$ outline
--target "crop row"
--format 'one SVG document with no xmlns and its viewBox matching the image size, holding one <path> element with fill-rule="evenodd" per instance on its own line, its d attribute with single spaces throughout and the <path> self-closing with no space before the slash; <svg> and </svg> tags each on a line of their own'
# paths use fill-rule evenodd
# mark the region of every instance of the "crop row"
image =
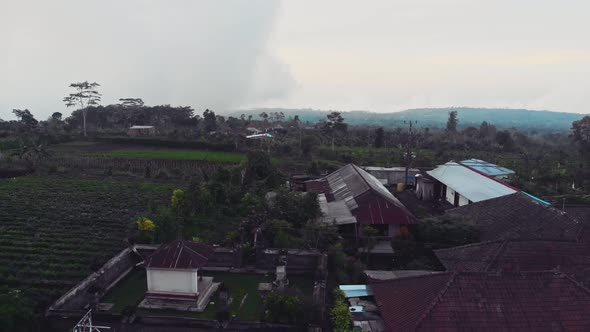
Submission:
<svg viewBox="0 0 590 332">
<path fill-rule="evenodd" d="M 147 212 L 148 203 L 169 204 L 169 199 L 172 188 L 160 184 L 133 182 L 121 182 L 51 177 L 23 177 L 9 180 L 0 180 L 0 284 L 25 290 L 37 304 L 44 306 L 89 274 L 91 265 L 105 261 L 124 247 L 124 239 L 134 231 L 133 219 Z"/>
</svg>

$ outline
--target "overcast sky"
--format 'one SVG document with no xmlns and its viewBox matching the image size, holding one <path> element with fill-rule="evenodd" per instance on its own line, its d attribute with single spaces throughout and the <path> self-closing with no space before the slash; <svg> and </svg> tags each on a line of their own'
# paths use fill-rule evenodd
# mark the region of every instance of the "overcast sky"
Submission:
<svg viewBox="0 0 590 332">
<path fill-rule="evenodd" d="M 207 107 L 219 111 L 250 107 L 297 107 L 348 110 L 397 111 L 409 108 L 458 106 L 509 107 L 585 113 L 590 111 L 590 1 L 501 0 L 487 1 L 463 0 L 378 0 L 364 1 L 330 0 L 155 1 L 141 0 L 54 1 L 0 0 L 0 118 L 11 119 L 12 108 L 28 108 L 40 119 L 56 111 L 69 114 L 61 102 L 71 82 L 86 80 L 100 82 L 104 105 L 125 97 L 141 97 L 149 104 L 190 105 L 200 112 Z"/>
</svg>

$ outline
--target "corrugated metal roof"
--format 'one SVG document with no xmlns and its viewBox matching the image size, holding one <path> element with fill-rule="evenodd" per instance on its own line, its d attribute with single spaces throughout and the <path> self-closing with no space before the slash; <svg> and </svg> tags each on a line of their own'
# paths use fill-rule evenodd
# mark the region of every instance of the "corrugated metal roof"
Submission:
<svg viewBox="0 0 590 332">
<path fill-rule="evenodd" d="M 305 186 L 307 191 L 321 193 L 325 194 L 328 203 L 336 201 L 340 201 L 344 203 L 350 212 L 360 224 L 411 224 L 416 222 L 415 218 L 405 207 L 380 181 L 370 174 L 358 167 L 352 164 L 344 166 L 320 180 L 306 181 Z M 324 205 L 324 212 L 330 208 L 337 210 L 342 209 L 342 205 L 335 204 L 331 207 Z M 338 214 L 345 213 L 340 211 Z"/>
<path fill-rule="evenodd" d="M 341 200 L 337 201 L 328 202 L 325 194 L 318 194 L 318 201 L 323 215 L 321 219 L 321 222 L 329 224 L 343 225 L 344 224 L 352 224 L 357 222 L 356 218 L 353 216 L 345 202 Z"/>
<path fill-rule="evenodd" d="M 515 174 L 513 170 L 503 167 L 499 166 L 495 164 L 478 159 L 469 159 L 460 162 L 465 165 L 473 168 L 489 176 L 497 176 Z"/>
<path fill-rule="evenodd" d="M 344 293 L 346 298 L 355 297 L 369 296 L 373 295 L 373 293 L 371 289 L 366 285 L 340 285 L 339 287 Z"/>
<path fill-rule="evenodd" d="M 374 171 L 393 172 L 405 172 L 405 167 L 384 167 L 371 166 L 367 166 L 362 168 L 368 172 Z M 410 167 L 409 172 L 415 173 L 419 173 L 420 171 L 419 169 L 411 168 Z"/>
<path fill-rule="evenodd" d="M 426 172 L 431 176 L 468 199 L 473 202 L 477 202 L 485 200 L 500 197 L 518 192 L 507 185 L 478 173 L 456 162 L 449 162 L 439 166 L 433 170 Z"/>
</svg>

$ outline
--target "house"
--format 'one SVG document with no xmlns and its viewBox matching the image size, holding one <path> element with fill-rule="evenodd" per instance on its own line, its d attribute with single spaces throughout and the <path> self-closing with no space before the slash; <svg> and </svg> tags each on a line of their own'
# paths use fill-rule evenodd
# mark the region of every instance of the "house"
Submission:
<svg viewBox="0 0 590 332">
<path fill-rule="evenodd" d="M 443 198 L 449 203 L 456 207 L 512 194 L 520 190 L 489 176 L 471 167 L 458 162 L 451 161 L 432 170 L 427 172 L 427 174 L 442 184 L 441 191 L 438 195 Z"/>
<path fill-rule="evenodd" d="M 368 166 L 362 168 L 376 178 L 383 184 L 387 186 L 395 186 L 401 183 L 405 184 L 406 171 L 406 167 L 378 167 Z M 420 170 L 411 167 L 408 171 L 408 185 L 414 185 L 415 180 L 415 176 L 420 173 Z"/>
<path fill-rule="evenodd" d="M 516 174 L 513 170 L 491 163 L 478 159 L 467 159 L 469 160 L 464 160 L 460 162 L 463 165 L 469 167 L 486 175 L 500 180 L 509 178 L 510 176 Z"/>
<path fill-rule="evenodd" d="M 583 228 L 583 223 L 564 212 L 535 199 L 522 191 L 511 194 L 448 210 L 444 213 L 461 218 L 470 223 L 476 225 L 479 230 L 481 242 L 502 239 L 533 239 L 556 240 L 568 240 L 573 241 L 578 239 Z"/>
<path fill-rule="evenodd" d="M 311 180 L 317 179 L 321 177 L 322 176 L 307 174 L 298 174 L 294 175 L 291 175 L 289 179 L 289 187 L 291 191 L 305 191 L 305 182 Z"/>
<path fill-rule="evenodd" d="M 323 194 L 325 198 L 320 197 L 320 207 L 325 206 L 321 209 L 326 214 L 324 220 L 329 222 L 333 219 L 337 220 L 341 217 L 345 217 L 350 223 L 355 225 L 356 235 L 362 235 L 362 226 L 368 225 L 372 226 L 379 231 L 379 235 L 392 237 L 399 233 L 401 225 L 416 224 L 417 220 L 412 214 L 379 180 L 354 164 L 349 164 L 320 179 L 305 182 L 305 187 L 307 191 Z"/>
<path fill-rule="evenodd" d="M 249 134 L 260 134 L 261 132 L 260 130 L 254 127 L 247 127 L 246 130 Z"/>
<path fill-rule="evenodd" d="M 155 136 L 156 134 L 156 130 L 154 126 L 136 125 L 129 127 L 127 134 L 132 137 L 151 136 Z"/>
<path fill-rule="evenodd" d="M 447 270 L 463 272 L 500 272 L 539 271 L 557 269 L 572 277 L 587 287 L 590 283 L 590 243 L 559 241 L 533 240 L 497 240 L 445 249 L 434 250 L 435 255 Z"/>
<path fill-rule="evenodd" d="M 590 331 L 590 291 L 565 274 L 555 271 L 542 271 L 540 272 L 504 273 L 469 272 L 447 272 L 387 280 L 369 280 L 369 284 L 387 331 L 575 331 Z"/>
<path fill-rule="evenodd" d="M 206 244 L 182 240 L 175 240 L 168 244 L 163 245 L 159 248 L 145 260 L 145 264 L 147 277 L 147 288 L 146 297 L 153 298 L 165 298 L 185 300 L 196 300 L 199 296 L 201 291 L 205 285 L 199 285 L 202 279 L 199 275 L 199 269 L 206 265 L 209 259 L 214 254 L 214 249 Z"/>
</svg>

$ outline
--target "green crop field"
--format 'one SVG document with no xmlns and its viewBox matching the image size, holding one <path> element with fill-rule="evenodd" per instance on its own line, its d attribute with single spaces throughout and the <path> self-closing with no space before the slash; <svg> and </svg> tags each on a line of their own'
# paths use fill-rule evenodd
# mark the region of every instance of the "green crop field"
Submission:
<svg viewBox="0 0 590 332">
<path fill-rule="evenodd" d="M 150 203 L 167 204 L 172 188 L 165 185 L 137 182 L 121 182 L 53 177 L 21 177 L 17 178 L 0 180 L 0 284 L 25 291 L 40 308 L 47 305 L 89 274 L 93 264 L 102 264 L 125 246 L 124 239 L 136 230 L 132 221 L 147 209 Z"/>
<path fill-rule="evenodd" d="M 129 159 L 156 159 L 179 160 L 192 160 L 225 163 L 238 163 L 245 159 L 245 155 L 240 153 L 211 151 L 195 150 L 165 149 L 120 149 L 101 153 L 101 155 L 112 158 Z"/>
</svg>

